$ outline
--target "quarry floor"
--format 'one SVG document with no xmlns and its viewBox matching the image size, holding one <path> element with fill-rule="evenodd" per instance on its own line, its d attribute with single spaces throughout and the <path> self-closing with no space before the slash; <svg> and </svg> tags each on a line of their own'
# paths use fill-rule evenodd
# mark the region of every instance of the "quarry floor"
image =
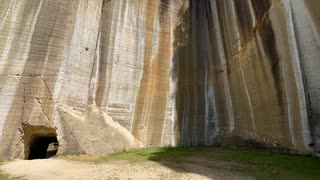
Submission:
<svg viewBox="0 0 320 180">
<path fill-rule="evenodd" d="M 49 159 L 29 160 L 18 160 L 3 162 L 0 161 L 0 179 L 56 180 L 57 179 L 61 180 L 114 179 L 185 179 L 213 179 L 217 180 L 222 179 L 226 180 L 233 179 L 239 180 L 246 179 L 320 179 L 320 158 L 288 155 L 268 152 L 261 152 L 242 150 L 235 150 L 219 148 L 148 148 L 146 149 L 138 150 L 113 154 L 101 157 L 82 155 L 61 155 L 57 157 Z"/>
<path fill-rule="evenodd" d="M 165 165 L 154 162 L 131 163 L 127 161 L 114 161 L 96 164 L 85 162 L 79 162 L 61 159 L 48 159 L 44 160 L 34 160 L 30 161 L 16 160 L 5 165 L 1 168 L 5 173 L 10 175 L 13 178 L 17 178 L 35 180 L 68 180 L 75 179 L 73 180 L 106 179 L 200 179 L 251 179 L 238 173 L 230 172 L 224 170 L 222 171 L 218 169 L 209 168 L 190 163 L 183 163 L 176 166 L 182 170 L 176 170 L 166 167 Z M 195 169 L 197 172 L 193 172 Z"/>
</svg>

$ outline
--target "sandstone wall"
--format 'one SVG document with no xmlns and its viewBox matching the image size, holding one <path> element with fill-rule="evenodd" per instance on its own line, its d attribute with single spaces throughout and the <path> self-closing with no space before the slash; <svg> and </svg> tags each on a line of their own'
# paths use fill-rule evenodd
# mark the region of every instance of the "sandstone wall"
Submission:
<svg viewBox="0 0 320 180">
<path fill-rule="evenodd" d="M 232 145 L 240 139 L 247 139 L 244 145 L 248 146 L 261 144 L 276 148 L 293 150 L 299 152 L 319 151 L 319 94 L 320 90 L 319 77 L 319 52 L 315 49 L 319 49 L 319 13 L 313 9 L 320 6 L 317 1 L 277 0 L 270 1 L 266 0 L 222 1 L 217 0 L 208 2 L 209 14 L 213 14 L 212 22 L 209 30 L 212 40 L 213 49 L 218 49 L 213 52 L 213 60 L 216 64 L 216 86 L 219 122 L 225 117 L 223 127 L 225 134 L 225 144 L 230 140 Z"/>
<path fill-rule="evenodd" d="M 34 134 L 45 135 L 55 129 L 59 140 L 59 153 L 76 153 L 103 154 L 130 148 L 146 146 L 189 145 L 238 145 L 273 148 L 300 153 L 312 153 L 320 150 L 320 81 L 319 67 L 320 47 L 319 30 L 320 14 L 317 10 L 320 6 L 317 0 L 132 0 L 32 0 L 4 0 L 0 7 L 0 158 L 24 158 L 32 132 L 25 129 L 34 129 Z"/>
<path fill-rule="evenodd" d="M 73 153 L 83 152 L 91 154 L 103 154 L 132 147 L 140 147 L 141 145 L 127 130 L 115 122 L 89 100 L 92 95 L 90 90 L 97 45 L 100 29 L 103 0 L 79 0 L 65 1 L 37 0 L 33 1 L 25 0 L 12 1 L 8 0 L 1 3 L 0 7 L 1 19 L 0 23 L 1 79 L 1 99 L 0 134 L 1 138 L 0 153 L 3 158 L 24 158 L 24 127 L 33 126 L 44 129 L 56 128 L 60 145 L 60 153 L 66 152 Z"/>
<path fill-rule="evenodd" d="M 111 117 L 122 125 L 136 137 L 140 141 L 145 145 L 168 145 L 175 144 L 175 116 L 173 83 L 170 76 L 172 64 L 174 33 L 174 29 L 177 23 L 177 12 L 189 3 L 182 1 L 173 1 L 163 0 L 155 1 L 141 0 L 139 1 L 107 1 L 104 5 L 101 23 L 101 32 L 97 50 L 96 62 L 94 73 L 96 82 L 93 89 L 94 101 L 100 107 Z"/>
</svg>

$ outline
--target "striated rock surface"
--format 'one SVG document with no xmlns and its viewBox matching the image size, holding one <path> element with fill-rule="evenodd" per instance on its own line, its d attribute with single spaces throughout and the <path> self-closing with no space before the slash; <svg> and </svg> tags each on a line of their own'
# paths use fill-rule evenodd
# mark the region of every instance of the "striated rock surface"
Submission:
<svg viewBox="0 0 320 180">
<path fill-rule="evenodd" d="M 0 158 L 28 158 L 29 146 L 35 136 L 47 136 L 56 135 L 59 142 L 59 153 L 75 153 L 102 154 L 145 146 L 210 145 L 229 145 L 273 148 L 303 154 L 319 153 L 320 149 L 320 22 L 319 2 L 315 0 L 152 0 L 55 0 L 4 0 L 0 6 Z"/>
</svg>

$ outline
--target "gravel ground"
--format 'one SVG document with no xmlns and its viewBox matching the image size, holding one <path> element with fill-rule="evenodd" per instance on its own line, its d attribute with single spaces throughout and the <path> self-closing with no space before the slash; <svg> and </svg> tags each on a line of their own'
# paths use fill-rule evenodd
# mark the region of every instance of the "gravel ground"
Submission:
<svg viewBox="0 0 320 180">
<path fill-rule="evenodd" d="M 140 179 L 138 180 L 147 179 L 196 179 L 213 179 L 217 180 L 221 179 L 226 180 L 232 179 L 237 180 L 242 180 L 253 179 L 253 178 L 244 176 L 238 172 L 232 171 L 227 163 L 215 162 L 217 163 L 207 162 L 202 159 L 189 159 L 184 162 L 168 162 L 170 161 L 157 162 L 149 161 L 132 163 L 127 161 L 109 161 L 96 163 L 85 161 L 76 161 L 68 159 L 44 159 L 42 160 L 16 160 L 4 163 L 0 168 L 0 170 L 7 174 L 12 178 L 17 178 L 35 180 L 84 180 L 93 179 L 91 180 L 114 179 Z"/>
</svg>

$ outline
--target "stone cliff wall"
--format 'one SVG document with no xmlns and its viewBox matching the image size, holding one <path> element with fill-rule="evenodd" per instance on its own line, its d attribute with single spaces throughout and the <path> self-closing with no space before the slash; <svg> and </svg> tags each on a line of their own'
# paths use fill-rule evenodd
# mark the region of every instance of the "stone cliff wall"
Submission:
<svg viewBox="0 0 320 180">
<path fill-rule="evenodd" d="M 306 69 L 311 63 L 313 68 L 319 67 L 318 62 L 319 58 L 317 48 L 319 49 L 319 42 L 317 38 L 320 31 L 316 29 L 319 25 L 319 15 L 307 6 L 311 1 L 301 1 L 289 0 L 273 1 L 263 0 L 217 1 L 205 1 L 210 25 L 208 30 L 210 35 L 206 39 L 210 39 L 211 51 L 209 61 L 214 61 L 214 83 L 213 88 L 216 93 L 217 118 L 224 135 L 224 143 L 237 144 L 248 146 L 260 146 L 300 152 L 310 152 L 313 147 L 319 151 L 319 135 L 317 113 L 318 101 L 315 94 L 319 93 L 319 70 Z M 300 25 L 298 18 L 304 18 L 305 25 Z M 314 0 L 313 6 L 317 6 Z"/>
<path fill-rule="evenodd" d="M 74 153 L 103 154 L 130 148 L 136 148 L 144 146 L 209 145 L 239 145 L 270 148 L 308 154 L 320 150 L 320 70 L 320 41 L 319 36 L 320 14 L 317 10 L 320 6 L 318 0 L 133 0 L 33 0 L 5 0 L 0 7 L 0 158 L 25 158 L 32 136 L 45 136 L 55 129 L 59 143 L 59 153 Z"/>
</svg>

